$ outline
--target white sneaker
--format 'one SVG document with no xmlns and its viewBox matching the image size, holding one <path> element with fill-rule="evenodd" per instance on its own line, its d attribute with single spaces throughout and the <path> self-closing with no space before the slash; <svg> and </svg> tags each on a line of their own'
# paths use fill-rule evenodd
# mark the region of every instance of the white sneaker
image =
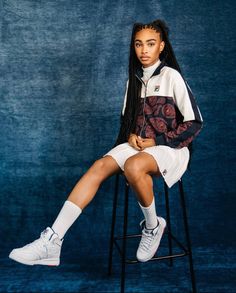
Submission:
<svg viewBox="0 0 236 293">
<path fill-rule="evenodd" d="M 60 240 L 58 235 L 49 227 L 48 227 L 40 234 L 40 238 L 29 244 L 21 248 L 13 249 L 8 257 L 14 260 L 23 264 L 30 265 L 39 265 L 58 266 L 60 263 L 60 259 L 61 247 L 64 240 Z"/>
<path fill-rule="evenodd" d="M 166 226 L 166 222 L 164 218 L 160 217 L 157 217 L 158 222 L 159 220 L 159 225 L 157 226 L 153 229 L 147 229 L 145 225 L 145 220 L 143 220 L 140 224 L 141 227 L 143 227 L 142 232 L 142 236 L 136 255 L 137 259 L 141 262 L 145 262 L 151 259 L 155 254 L 159 246 L 164 230 Z"/>
</svg>

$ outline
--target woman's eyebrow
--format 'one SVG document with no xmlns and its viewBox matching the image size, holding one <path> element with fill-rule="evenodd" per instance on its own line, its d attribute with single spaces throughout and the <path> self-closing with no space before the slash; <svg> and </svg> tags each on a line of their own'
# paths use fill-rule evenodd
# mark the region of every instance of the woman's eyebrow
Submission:
<svg viewBox="0 0 236 293">
<path fill-rule="evenodd" d="M 155 41 L 157 40 L 155 39 L 150 39 L 146 40 L 146 42 Z M 135 42 L 137 42 L 137 41 L 142 43 L 142 41 L 138 39 L 136 39 Z"/>
</svg>

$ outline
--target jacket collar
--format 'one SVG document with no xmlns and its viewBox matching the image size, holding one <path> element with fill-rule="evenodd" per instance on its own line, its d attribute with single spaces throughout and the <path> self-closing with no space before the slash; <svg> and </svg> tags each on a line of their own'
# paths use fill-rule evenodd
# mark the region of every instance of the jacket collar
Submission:
<svg viewBox="0 0 236 293">
<path fill-rule="evenodd" d="M 164 60 L 162 61 L 161 62 L 159 66 L 158 66 L 154 72 L 151 77 L 161 74 L 160 73 L 161 70 L 166 64 Z M 139 79 L 140 81 L 143 76 L 143 70 L 140 66 L 136 71 L 136 74 L 135 74 L 138 79 Z"/>
</svg>

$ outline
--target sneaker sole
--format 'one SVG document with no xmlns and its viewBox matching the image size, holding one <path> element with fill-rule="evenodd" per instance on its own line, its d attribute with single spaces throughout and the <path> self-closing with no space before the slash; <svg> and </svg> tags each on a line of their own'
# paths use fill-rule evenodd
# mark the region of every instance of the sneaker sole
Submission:
<svg viewBox="0 0 236 293">
<path fill-rule="evenodd" d="M 156 246 L 157 246 L 153 253 L 146 258 L 141 259 L 136 256 L 137 260 L 140 262 L 146 262 L 153 258 L 158 249 L 163 235 L 166 227 L 166 222 L 164 218 L 158 217 L 159 223 L 163 223 L 161 225 L 162 230 L 161 231 L 161 236 L 159 242 L 157 242 Z"/>
<path fill-rule="evenodd" d="M 60 262 L 57 258 L 43 259 L 34 261 L 30 261 L 20 257 L 11 253 L 9 256 L 9 258 L 17 262 L 27 265 L 40 265 L 55 266 L 59 266 Z"/>
</svg>

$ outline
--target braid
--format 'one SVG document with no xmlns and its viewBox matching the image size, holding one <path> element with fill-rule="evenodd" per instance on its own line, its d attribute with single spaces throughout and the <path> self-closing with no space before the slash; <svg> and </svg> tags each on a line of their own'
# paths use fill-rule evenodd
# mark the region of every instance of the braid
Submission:
<svg viewBox="0 0 236 293">
<path fill-rule="evenodd" d="M 180 73 L 181 73 L 181 70 L 179 65 L 176 59 L 173 49 L 169 40 L 169 29 L 166 24 L 163 20 L 156 20 L 151 23 L 151 27 L 160 33 L 161 39 L 165 42 L 165 46 L 160 56 L 160 60 L 164 60 L 167 65 L 175 69 Z"/>
<path fill-rule="evenodd" d="M 130 46 L 129 69 L 129 82 L 127 94 L 127 99 L 124 116 L 121 119 L 121 124 L 119 134 L 115 144 L 116 145 L 127 142 L 129 135 L 134 131 L 138 112 L 139 100 L 141 89 L 141 84 L 137 79 L 135 75 L 136 74 L 136 70 L 142 66 L 136 55 L 134 47 L 134 41 L 135 35 L 140 24 L 134 24 L 132 33 L 131 38 Z"/>
</svg>

